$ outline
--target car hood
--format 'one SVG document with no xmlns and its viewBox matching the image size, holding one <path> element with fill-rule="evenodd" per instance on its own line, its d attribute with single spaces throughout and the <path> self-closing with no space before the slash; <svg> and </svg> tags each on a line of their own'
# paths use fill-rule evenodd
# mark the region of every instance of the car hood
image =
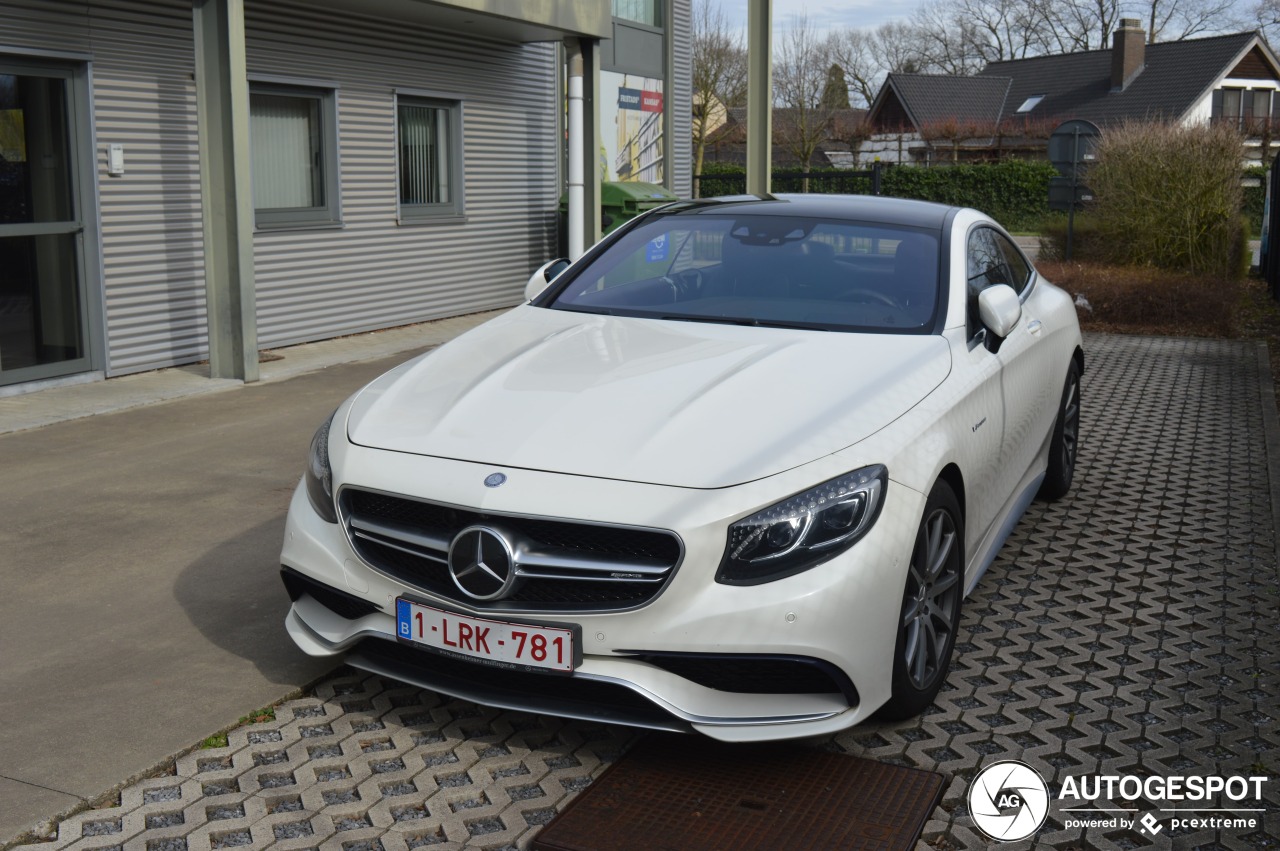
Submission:
<svg viewBox="0 0 1280 851">
<path fill-rule="evenodd" d="M 722 488 L 782 472 L 852 445 L 893 422 L 939 385 L 950 371 L 950 354 L 944 338 L 925 335 L 861 334 L 750 327 L 587 314 L 522 306 L 383 376 L 358 394 L 348 419 L 348 439 L 362 446 L 494 465 L 692 488 Z"/>
</svg>

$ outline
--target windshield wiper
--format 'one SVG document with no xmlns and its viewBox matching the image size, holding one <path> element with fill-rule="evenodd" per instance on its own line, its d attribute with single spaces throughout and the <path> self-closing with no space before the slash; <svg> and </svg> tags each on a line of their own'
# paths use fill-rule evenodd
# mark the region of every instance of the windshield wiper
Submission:
<svg viewBox="0 0 1280 851">
<path fill-rule="evenodd" d="M 750 317 L 716 316 L 676 315 L 664 315 L 659 318 L 666 320 L 695 322 L 719 324 L 730 324 L 754 327 L 763 327 L 806 330 L 831 330 L 825 326 L 814 323 L 788 322 L 777 320 L 761 319 Z"/>
</svg>

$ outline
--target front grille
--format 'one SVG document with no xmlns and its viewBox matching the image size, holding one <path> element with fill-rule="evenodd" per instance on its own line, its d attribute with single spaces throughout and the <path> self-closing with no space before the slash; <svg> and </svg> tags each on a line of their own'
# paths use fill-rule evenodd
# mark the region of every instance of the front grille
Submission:
<svg viewBox="0 0 1280 851">
<path fill-rule="evenodd" d="M 355 551 L 374 568 L 422 591 L 474 607 L 500 611 L 550 612 L 607 611 L 639 607 L 655 598 L 669 581 L 682 555 L 682 544 L 672 532 L 517 516 L 490 514 L 354 488 L 344 488 L 340 497 L 343 519 Z M 447 566 L 448 549 L 455 535 L 467 527 L 481 524 L 501 529 L 517 551 L 517 580 L 502 600 L 480 602 L 463 593 L 453 582 Z"/>
<path fill-rule="evenodd" d="M 848 677 L 839 668 L 824 661 L 807 657 L 727 654 L 642 653 L 634 657 L 705 687 L 726 692 L 752 694 L 820 694 L 841 693 L 853 707 L 859 703 L 857 691 Z"/>
</svg>

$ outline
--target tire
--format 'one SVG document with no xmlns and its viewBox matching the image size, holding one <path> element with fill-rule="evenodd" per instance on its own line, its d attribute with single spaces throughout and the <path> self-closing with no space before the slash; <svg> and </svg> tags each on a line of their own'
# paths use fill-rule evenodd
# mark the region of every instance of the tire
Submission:
<svg viewBox="0 0 1280 851">
<path fill-rule="evenodd" d="M 1074 357 L 1070 363 L 1050 446 L 1046 474 L 1037 495 L 1041 499 L 1051 501 L 1059 499 L 1067 494 L 1072 484 L 1079 446 L 1081 398 L 1080 387 L 1080 369 Z"/>
<path fill-rule="evenodd" d="M 963 520 L 957 499 L 947 482 L 938 481 L 927 499 L 913 549 L 898 620 L 892 675 L 892 696 L 879 712 L 879 717 L 891 720 L 904 719 L 918 715 L 931 705 L 946 678 L 960 620 L 964 557 Z"/>
</svg>

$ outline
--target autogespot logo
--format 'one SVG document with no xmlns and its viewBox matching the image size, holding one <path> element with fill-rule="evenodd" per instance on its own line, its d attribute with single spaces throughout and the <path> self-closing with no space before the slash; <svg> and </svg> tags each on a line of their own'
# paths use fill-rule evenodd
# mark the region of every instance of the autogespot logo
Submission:
<svg viewBox="0 0 1280 851">
<path fill-rule="evenodd" d="M 989 837 L 997 841 L 1012 842 L 1027 838 L 1039 830 L 1047 818 L 1050 799 L 1048 787 L 1043 778 L 1035 769 L 1020 761 L 1008 760 L 994 763 L 981 770 L 975 777 L 968 790 L 968 808 L 976 826 Z"/>
</svg>

